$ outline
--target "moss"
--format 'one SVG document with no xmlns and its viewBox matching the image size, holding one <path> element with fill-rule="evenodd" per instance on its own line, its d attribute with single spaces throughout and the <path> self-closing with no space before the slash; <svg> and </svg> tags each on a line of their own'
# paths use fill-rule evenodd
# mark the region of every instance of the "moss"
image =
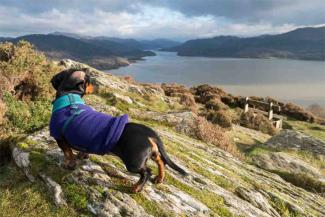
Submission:
<svg viewBox="0 0 325 217">
<path fill-rule="evenodd" d="M 21 142 L 17 144 L 17 147 L 21 149 L 26 150 L 30 147 L 29 146 L 27 143 Z"/>
<path fill-rule="evenodd" d="M 205 189 L 201 190 L 195 188 L 179 181 L 171 176 L 167 173 L 165 179 L 167 183 L 172 185 L 185 192 L 203 203 L 208 207 L 215 213 L 216 213 L 221 216 L 227 217 L 228 216 L 234 216 L 225 206 L 223 198 Z"/>
<path fill-rule="evenodd" d="M 60 167 L 57 166 L 56 163 L 46 158 L 45 155 L 39 152 L 35 151 L 31 151 L 30 154 L 29 158 L 31 165 L 31 172 L 36 176 L 40 173 L 44 173 L 49 176 L 55 181 L 59 183 L 63 181 L 62 180 L 69 172 Z"/>
<path fill-rule="evenodd" d="M 35 151 L 31 151 L 30 154 L 29 159 L 31 163 L 31 168 L 36 172 L 38 172 L 42 170 L 45 170 L 47 165 L 47 161 L 45 157 L 42 153 Z"/>
<path fill-rule="evenodd" d="M 80 211 L 87 212 L 87 193 L 86 189 L 82 186 L 78 184 L 72 183 L 74 184 L 69 183 L 63 185 L 63 190 L 69 204 L 70 204 L 76 209 Z"/>
</svg>

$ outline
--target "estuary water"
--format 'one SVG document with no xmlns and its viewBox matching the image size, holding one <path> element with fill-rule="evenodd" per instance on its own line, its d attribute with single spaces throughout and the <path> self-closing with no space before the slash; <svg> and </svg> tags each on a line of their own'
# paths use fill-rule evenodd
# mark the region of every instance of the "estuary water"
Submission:
<svg viewBox="0 0 325 217">
<path fill-rule="evenodd" d="M 189 87 L 192 86 L 206 83 L 218 86 L 235 95 L 248 96 L 268 96 L 288 102 L 290 101 L 305 106 L 315 103 L 325 106 L 325 61 L 307 61 L 295 60 L 273 59 L 253 59 L 231 58 L 184 57 L 178 56 L 172 52 L 164 52 L 154 51 L 158 56 L 146 57 L 144 61 L 139 61 L 129 66 L 107 71 L 110 73 L 121 76 L 131 76 L 136 80 L 140 82 L 157 83 L 178 83 L 183 84 Z"/>
</svg>

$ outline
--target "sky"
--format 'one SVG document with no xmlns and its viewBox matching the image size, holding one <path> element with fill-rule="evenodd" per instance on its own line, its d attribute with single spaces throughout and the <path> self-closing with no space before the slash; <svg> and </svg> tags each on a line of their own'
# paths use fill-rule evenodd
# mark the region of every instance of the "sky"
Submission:
<svg viewBox="0 0 325 217">
<path fill-rule="evenodd" d="M 190 39 L 211 37 L 221 35 L 233 35 L 246 37 L 267 34 L 283 33 L 300 27 L 311 26 L 325 26 L 325 0 L 0 0 L 0 36 L 9 37 L 40 33 L 44 34 L 57 31 L 75 33 L 92 36 L 102 36 L 143 39 L 166 38 L 180 41 Z"/>
</svg>

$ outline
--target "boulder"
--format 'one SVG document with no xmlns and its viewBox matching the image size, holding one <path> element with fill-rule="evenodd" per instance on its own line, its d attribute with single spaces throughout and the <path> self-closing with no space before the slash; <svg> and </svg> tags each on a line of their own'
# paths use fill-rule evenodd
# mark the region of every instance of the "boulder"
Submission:
<svg viewBox="0 0 325 217">
<path fill-rule="evenodd" d="M 270 152 L 263 154 L 254 156 L 253 159 L 254 164 L 261 168 L 271 171 L 283 171 L 294 174 L 295 173 L 302 173 L 307 174 L 316 178 L 321 179 L 322 175 L 320 171 L 316 168 L 312 166 L 304 161 L 289 155 L 289 154 L 282 152 Z"/>
<path fill-rule="evenodd" d="M 273 148 L 287 149 L 298 150 L 303 150 L 316 154 L 325 155 L 325 143 L 324 141 L 302 133 L 297 131 L 291 130 L 282 130 L 280 133 L 274 136 L 264 144 L 267 146 Z"/>
</svg>

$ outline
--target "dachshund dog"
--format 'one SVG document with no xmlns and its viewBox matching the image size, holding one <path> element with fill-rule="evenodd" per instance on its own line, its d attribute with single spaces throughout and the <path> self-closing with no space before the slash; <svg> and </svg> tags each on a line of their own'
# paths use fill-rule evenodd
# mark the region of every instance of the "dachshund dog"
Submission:
<svg viewBox="0 0 325 217">
<path fill-rule="evenodd" d="M 79 151 L 78 157 L 83 158 L 88 158 L 88 153 L 101 155 L 108 154 L 113 154 L 119 157 L 123 162 L 129 172 L 140 174 L 140 179 L 132 188 L 132 192 L 139 192 L 151 176 L 151 170 L 146 165 L 148 159 L 152 159 L 158 165 L 158 174 L 154 179 L 154 183 L 161 183 L 165 175 L 165 166 L 166 164 L 183 175 L 187 175 L 187 173 L 170 159 L 166 152 L 162 141 L 156 132 L 145 125 L 129 122 L 127 114 L 115 117 L 95 111 L 91 107 L 84 104 L 82 97 L 86 94 L 93 93 L 93 86 L 87 73 L 86 69 L 68 69 L 57 74 L 52 78 L 51 82 L 56 91 L 56 97 L 53 103 L 53 109 L 50 124 L 50 133 L 64 153 L 64 167 L 71 169 L 75 169 L 76 163 L 72 149 Z"/>
</svg>

